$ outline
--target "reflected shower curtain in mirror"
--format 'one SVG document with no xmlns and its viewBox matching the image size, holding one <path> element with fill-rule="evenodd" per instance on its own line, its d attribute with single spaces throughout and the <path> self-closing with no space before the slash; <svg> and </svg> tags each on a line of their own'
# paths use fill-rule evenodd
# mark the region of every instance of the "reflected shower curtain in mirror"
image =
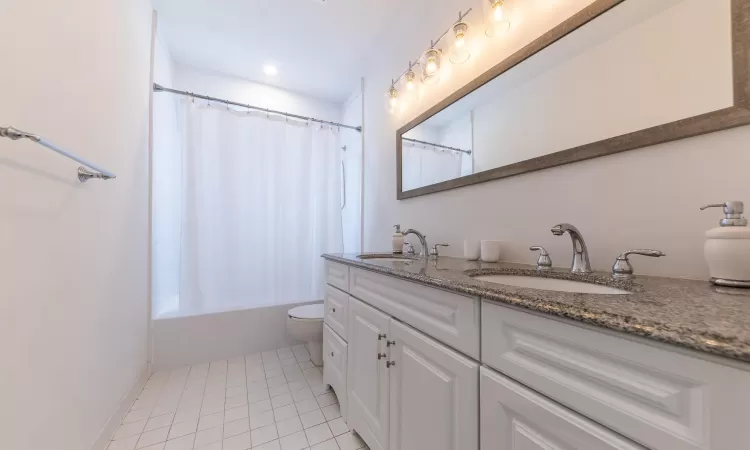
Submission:
<svg viewBox="0 0 750 450">
<path fill-rule="evenodd" d="M 223 106 L 195 104 L 187 100 L 180 100 L 181 174 L 179 193 L 180 209 L 179 234 L 179 313 L 210 312 L 322 300 L 324 285 L 322 253 L 341 252 L 343 248 L 341 208 L 341 158 L 338 132 L 307 123 L 230 110 Z"/>
</svg>

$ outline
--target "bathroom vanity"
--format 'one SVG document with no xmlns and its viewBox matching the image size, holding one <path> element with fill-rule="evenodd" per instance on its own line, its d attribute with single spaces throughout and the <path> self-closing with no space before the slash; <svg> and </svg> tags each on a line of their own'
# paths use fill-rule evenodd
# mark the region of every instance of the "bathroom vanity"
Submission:
<svg viewBox="0 0 750 450">
<path fill-rule="evenodd" d="M 615 282 L 609 274 L 572 274 L 563 269 L 539 272 L 530 266 L 473 262 L 443 256 L 438 259 L 402 258 L 391 255 L 325 255 L 327 282 L 324 335 L 324 378 L 339 397 L 343 417 L 373 450 L 580 449 L 726 450 L 750 447 L 750 291 L 716 287 L 707 282 L 650 277 Z M 550 290 L 511 286 L 489 281 L 494 276 L 531 277 L 553 283 Z M 562 292 L 555 284 L 576 281 L 607 293 Z"/>
</svg>

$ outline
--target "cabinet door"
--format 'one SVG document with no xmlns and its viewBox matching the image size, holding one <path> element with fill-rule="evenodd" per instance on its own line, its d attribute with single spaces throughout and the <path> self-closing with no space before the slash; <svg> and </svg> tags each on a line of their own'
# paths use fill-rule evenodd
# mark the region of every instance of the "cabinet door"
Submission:
<svg viewBox="0 0 750 450">
<path fill-rule="evenodd" d="M 339 401 L 342 417 L 347 421 L 347 343 L 342 340 L 328 325 L 324 325 L 323 340 L 324 382 L 332 387 Z"/>
<path fill-rule="evenodd" d="M 646 450 L 644 448 L 546 398 L 498 373 L 482 367 L 480 371 L 481 397 L 481 450 Z"/>
<path fill-rule="evenodd" d="M 479 397 L 478 364 L 417 331 L 392 319 L 388 339 L 396 344 L 390 344 L 390 360 L 396 363 L 389 368 L 390 388 L 390 450 L 477 450 L 479 446 Z"/>
<path fill-rule="evenodd" d="M 324 304 L 325 309 L 324 318 L 324 322 L 343 339 L 347 341 L 347 324 L 348 316 L 347 312 L 348 308 L 349 298 L 348 294 L 329 285 L 327 285 Z"/>
<path fill-rule="evenodd" d="M 348 394 L 349 408 L 348 412 L 350 428 L 357 432 L 372 450 L 388 450 L 388 401 L 389 383 L 386 366 L 387 358 L 378 359 L 378 355 L 386 351 L 386 339 L 380 338 L 388 333 L 390 317 L 351 297 L 349 306 L 348 369 Z"/>
</svg>

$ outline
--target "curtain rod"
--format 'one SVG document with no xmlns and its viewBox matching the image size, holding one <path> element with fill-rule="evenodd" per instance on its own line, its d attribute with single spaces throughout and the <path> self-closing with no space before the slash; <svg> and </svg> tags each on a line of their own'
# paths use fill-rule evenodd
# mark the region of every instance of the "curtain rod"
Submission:
<svg viewBox="0 0 750 450">
<path fill-rule="evenodd" d="M 267 108 L 263 108 L 250 105 L 193 93 L 164 87 L 158 84 L 154 83 L 153 88 L 153 92 L 166 92 L 205 100 L 249 109 L 287 117 L 334 126 L 344 128 L 355 130 L 362 133 L 362 126 L 354 126 L 303 116 L 275 110 Z"/>
<path fill-rule="evenodd" d="M 465 150 L 457 148 L 442 145 L 424 141 L 403 137 L 402 136 L 402 140 L 415 143 L 426 145 L 434 147 L 439 148 L 465 153 L 470 155 L 473 152 L 470 150 Z"/>
</svg>

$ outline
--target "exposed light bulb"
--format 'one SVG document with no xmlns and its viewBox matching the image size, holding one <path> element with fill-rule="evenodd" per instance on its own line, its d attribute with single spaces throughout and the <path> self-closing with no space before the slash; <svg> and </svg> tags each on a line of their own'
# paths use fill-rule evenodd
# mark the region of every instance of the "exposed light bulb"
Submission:
<svg viewBox="0 0 750 450">
<path fill-rule="evenodd" d="M 388 91 L 386 95 L 386 102 L 385 106 L 388 113 L 393 114 L 397 112 L 399 108 L 398 90 L 393 86 L 391 86 Z"/>
<path fill-rule="evenodd" d="M 437 68 L 437 63 L 435 57 L 429 57 L 427 61 L 426 70 L 428 74 L 433 74 L 436 72 Z"/>
<path fill-rule="evenodd" d="M 502 1 L 497 1 L 492 5 L 493 11 L 493 19 L 495 22 L 499 22 L 503 20 L 504 16 L 503 10 L 502 7 Z"/>
<path fill-rule="evenodd" d="M 406 74 L 406 86 L 407 90 L 411 91 L 415 89 L 415 85 L 414 81 L 415 77 L 415 73 L 413 71 L 409 70 Z"/>
<path fill-rule="evenodd" d="M 458 48 L 462 48 L 465 44 L 465 35 L 462 33 L 456 35 L 455 46 Z"/>
</svg>

